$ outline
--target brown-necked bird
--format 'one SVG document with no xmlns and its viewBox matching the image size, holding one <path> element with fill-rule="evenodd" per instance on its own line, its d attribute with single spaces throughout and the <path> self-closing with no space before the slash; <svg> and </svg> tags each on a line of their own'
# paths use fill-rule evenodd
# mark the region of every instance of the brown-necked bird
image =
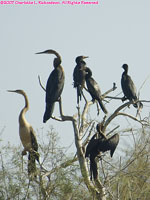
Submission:
<svg viewBox="0 0 150 200">
<path fill-rule="evenodd" d="M 8 92 L 14 92 L 23 95 L 25 100 L 25 105 L 23 109 L 21 111 L 19 117 L 19 133 L 22 144 L 24 148 L 24 149 L 22 152 L 22 156 L 26 155 L 28 151 L 28 172 L 29 176 L 34 177 L 36 177 L 37 172 L 36 171 L 36 159 L 39 163 L 38 143 L 37 142 L 36 135 L 32 127 L 27 121 L 25 118 L 25 115 L 26 113 L 29 109 L 29 102 L 26 93 L 22 90 L 8 90 Z"/>
<path fill-rule="evenodd" d="M 98 84 L 94 79 L 93 77 L 92 79 L 92 71 L 88 68 L 87 67 L 85 71 L 86 73 L 85 78 L 87 87 L 90 94 L 92 98 L 92 102 L 93 101 L 97 100 L 101 108 L 106 115 L 108 113 L 102 101 L 101 95 L 101 91 L 99 86 Z"/>
<path fill-rule="evenodd" d="M 85 157 L 90 157 L 90 165 L 91 181 L 93 176 L 94 180 L 97 179 L 98 174 L 97 169 L 97 165 L 96 158 L 100 153 L 101 152 L 110 151 L 110 153 L 111 157 L 112 157 L 117 146 L 119 142 L 119 135 L 117 134 L 114 135 L 108 139 L 102 134 L 99 131 L 99 134 L 100 138 L 95 138 L 97 133 L 92 137 L 87 146 L 86 150 Z"/>
<path fill-rule="evenodd" d="M 53 54 L 57 57 L 54 59 L 53 66 L 54 64 L 54 69 L 51 73 L 48 79 L 46 87 L 46 100 L 45 98 L 46 103 L 46 107 L 43 119 L 43 122 L 46 123 L 46 121 L 52 117 L 52 115 L 54 108 L 55 102 L 59 101 L 61 95 L 64 87 L 65 76 L 63 68 L 61 65 L 61 58 L 59 54 L 54 50 L 48 50 L 41 52 L 35 54 Z"/>
<path fill-rule="evenodd" d="M 77 57 L 76 58 L 76 62 L 77 64 L 74 69 L 73 76 L 74 84 L 74 88 L 77 88 L 77 104 L 79 104 L 79 100 L 81 100 L 82 92 L 83 87 L 84 89 L 85 83 L 85 74 L 86 64 L 84 60 L 85 59 L 89 57 L 87 56 L 79 56 Z"/>
</svg>

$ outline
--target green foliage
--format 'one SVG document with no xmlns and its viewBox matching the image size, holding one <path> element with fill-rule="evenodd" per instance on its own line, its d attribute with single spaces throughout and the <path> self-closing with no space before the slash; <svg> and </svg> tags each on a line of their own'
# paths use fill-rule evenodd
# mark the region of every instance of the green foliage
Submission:
<svg viewBox="0 0 150 200">
<path fill-rule="evenodd" d="M 66 156 L 66 149 L 59 146 L 59 138 L 57 132 L 56 134 L 52 128 L 48 133 L 45 141 L 42 140 L 42 136 L 38 137 L 39 145 L 39 150 L 41 166 L 36 162 L 38 171 L 37 174 L 37 178 L 32 181 L 28 180 L 27 165 L 27 156 L 24 156 L 22 165 L 22 158 L 21 154 L 22 150 L 22 146 L 15 147 L 10 144 L 3 146 L 1 144 L 0 166 L 0 200 L 10 199 L 15 200 L 35 199 L 38 200 L 48 199 L 53 200 L 67 200 L 71 199 L 78 200 L 83 199 L 90 200 L 90 198 L 87 189 L 83 183 L 83 181 L 80 177 L 80 172 L 79 167 L 75 161 L 72 161 L 72 158 Z"/>
<path fill-rule="evenodd" d="M 40 159 L 41 167 L 37 162 L 37 178 L 31 181 L 29 180 L 27 170 L 27 156 L 25 156 L 22 163 L 22 158 L 21 154 L 22 150 L 22 146 L 13 146 L 9 144 L 2 146 L 1 144 L 0 153 L 0 200 L 10 199 L 15 200 L 23 200 L 28 199 L 43 200 L 91 200 L 91 197 L 86 187 L 80 172 L 79 165 L 75 156 L 66 156 L 66 148 L 61 147 L 59 144 L 59 138 L 57 133 L 52 129 L 47 133 L 47 137 L 43 141 L 43 133 L 40 133 L 38 138 Z M 134 142 L 121 154 L 120 160 L 112 159 L 110 163 L 110 156 L 107 154 L 98 161 L 99 165 L 99 176 L 100 180 L 106 189 L 106 200 L 149 200 L 150 194 L 150 159 L 149 161 L 150 153 L 150 149 L 149 128 L 143 129 L 133 133 Z M 128 134 L 132 135 L 130 130 Z"/>
<path fill-rule="evenodd" d="M 133 200 L 149 200 L 150 196 L 150 159 L 149 161 L 150 153 L 150 146 L 149 129 L 145 131 L 144 129 L 142 130 L 138 130 L 138 133 L 136 133 L 137 137 L 136 136 L 135 144 L 132 144 L 132 147 L 127 150 L 126 151 L 126 155 L 123 163 L 118 165 L 118 169 L 110 183 L 110 189 L 112 192 L 108 199 Z"/>
</svg>

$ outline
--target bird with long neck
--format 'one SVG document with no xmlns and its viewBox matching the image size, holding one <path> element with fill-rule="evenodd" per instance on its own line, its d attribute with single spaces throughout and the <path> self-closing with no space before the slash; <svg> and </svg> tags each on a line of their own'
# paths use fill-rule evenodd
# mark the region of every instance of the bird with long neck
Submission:
<svg viewBox="0 0 150 200">
<path fill-rule="evenodd" d="M 38 143 L 37 142 L 36 135 L 32 127 L 27 121 L 25 117 L 26 112 L 29 110 L 29 102 L 26 93 L 22 90 L 8 90 L 8 92 L 12 92 L 23 95 L 23 96 L 25 100 L 25 105 L 21 111 L 19 115 L 19 133 L 22 144 L 24 148 L 24 149 L 22 152 L 22 156 L 26 155 L 28 151 L 28 174 L 32 176 L 36 176 L 36 159 L 39 163 Z"/>
<path fill-rule="evenodd" d="M 92 71 L 88 68 L 87 67 L 85 71 L 86 73 L 85 77 L 87 88 L 88 88 L 88 92 L 89 92 L 92 98 L 93 103 L 96 99 L 97 100 L 101 108 L 106 115 L 108 112 L 105 107 L 102 101 L 101 92 L 100 88 L 98 84 L 94 79 L 93 77 L 92 79 Z"/>
<path fill-rule="evenodd" d="M 45 100 L 46 102 L 46 106 L 44 115 L 43 120 L 44 123 L 49 119 L 51 118 L 53 113 L 54 109 L 55 102 L 59 101 L 63 90 L 65 78 L 65 76 L 63 68 L 61 65 L 61 56 L 54 50 L 53 51 L 52 49 L 41 52 L 35 54 L 54 54 L 56 57 L 53 62 L 54 69 L 51 73 L 48 79 L 46 86 L 46 96 Z"/>
<path fill-rule="evenodd" d="M 75 88 L 77 89 L 77 104 L 79 104 L 79 99 L 81 102 L 82 91 L 85 85 L 85 74 L 86 64 L 84 60 L 85 59 L 89 57 L 87 56 L 80 56 L 76 57 L 76 60 L 75 60 L 77 64 L 74 69 L 73 73 L 74 87 Z"/>
</svg>

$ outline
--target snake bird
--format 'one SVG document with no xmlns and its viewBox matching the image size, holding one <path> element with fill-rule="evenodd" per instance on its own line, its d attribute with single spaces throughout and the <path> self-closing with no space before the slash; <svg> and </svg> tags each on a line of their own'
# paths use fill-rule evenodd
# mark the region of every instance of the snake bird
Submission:
<svg viewBox="0 0 150 200">
<path fill-rule="evenodd" d="M 23 96 L 25 100 L 25 105 L 23 109 L 21 111 L 19 117 L 19 133 L 22 144 L 24 148 L 24 149 L 22 152 L 22 156 L 26 155 L 28 151 L 28 175 L 32 177 L 36 177 L 37 172 L 36 171 L 36 159 L 39 163 L 39 160 L 38 145 L 35 132 L 32 127 L 27 121 L 25 117 L 26 112 L 29 110 L 29 102 L 26 93 L 22 90 L 8 90 L 8 92 L 13 92 L 19 94 Z"/>
<path fill-rule="evenodd" d="M 60 98 L 64 87 L 65 76 L 63 68 L 61 65 L 61 56 L 54 50 L 53 51 L 52 49 L 41 52 L 35 54 L 54 54 L 56 57 L 53 62 L 54 69 L 49 76 L 48 81 L 47 79 L 46 90 L 46 96 L 45 100 L 46 102 L 46 106 L 44 115 L 43 119 L 43 123 L 47 123 L 45 122 L 50 119 L 52 116 L 54 109 L 55 102 L 59 101 Z"/>
</svg>

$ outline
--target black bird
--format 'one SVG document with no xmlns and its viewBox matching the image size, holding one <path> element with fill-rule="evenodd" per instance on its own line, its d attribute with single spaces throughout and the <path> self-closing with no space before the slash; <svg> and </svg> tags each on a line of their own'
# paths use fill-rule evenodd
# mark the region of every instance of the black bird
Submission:
<svg viewBox="0 0 150 200">
<path fill-rule="evenodd" d="M 53 109 L 54 111 L 54 106 L 56 101 L 59 101 L 61 94 L 63 90 L 65 78 L 65 76 L 63 68 L 61 65 L 61 58 L 59 54 L 56 51 L 52 50 L 45 50 L 47 51 L 36 53 L 39 54 L 52 54 L 56 55 L 56 59 L 55 57 L 53 64 L 54 65 L 54 69 L 51 73 L 48 79 L 46 87 L 46 107 L 43 119 L 44 124 L 48 119 L 50 119 L 52 117 Z"/>
<path fill-rule="evenodd" d="M 138 101 L 137 95 L 136 92 L 136 88 L 131 78 L 128 74 L 128 66 L 127 64 L 123 64 L 122 69 L 123 67 L 124 71 L 122 75 L 121 82 L 122 90 L 124 94 L 124 98 L 123 96 L 122 101 L 128 100 L 127 99 L 133 103 L 133 106 L 137 108 L 138 106 L 136 102 L 137 101 Z M 143 105 L 140 101 L 140 106 L 142 107 Z"/>
<path fill-rule="evenodd" d="M 101 94 L 101 92 L 98 84 L 92 77 L 92 71 L 88 68 L 87 67 L 85 71 L 86 73 L 85 78 L 87 87 L 89 92 L 92 97 L 92 99 L 93 103 L 96 99 L 97 100 L 101 108 L 106 115 L 108 113 L 102 101 Z"/>
<path fill-rule="evenodd" d="M 76 58 L 76 62 L 77 64 L 74 69 L 73 76 L 74 84 L 74 88 L 77 88 L 77 102 L 79 105 L 79 100 L 81 100 L 82 92 L 83 87 L 84 89 L 85 81 L 85 74 L 86 64 L 84 60 L 85 59 L 89 57 L 87 56 L 79 56 L 77 57 Z"/>
<path fill-rule="evenodd" d="M 119 142 L 119 135 L 117 134 L 114 135 L 108 139 L 105 137 L 103 133 L 101 134 L 99 131 L 100 136 L 101 137 L 97 139 L 95 138 L 97 134 L 97 133 L 92 137 L 87 146 L 86 150 L 85 157 L 90 157 L 90 165 L 91 181 L 93 175 L 94 179 L 97 179 L 98 174 L 97 169 L 97 165 L 96 158 L 100 153 L 101 152 L 110 151 L 110 153 L 111 157 L 112 157 L 117 146 Z"/>
</svg>

